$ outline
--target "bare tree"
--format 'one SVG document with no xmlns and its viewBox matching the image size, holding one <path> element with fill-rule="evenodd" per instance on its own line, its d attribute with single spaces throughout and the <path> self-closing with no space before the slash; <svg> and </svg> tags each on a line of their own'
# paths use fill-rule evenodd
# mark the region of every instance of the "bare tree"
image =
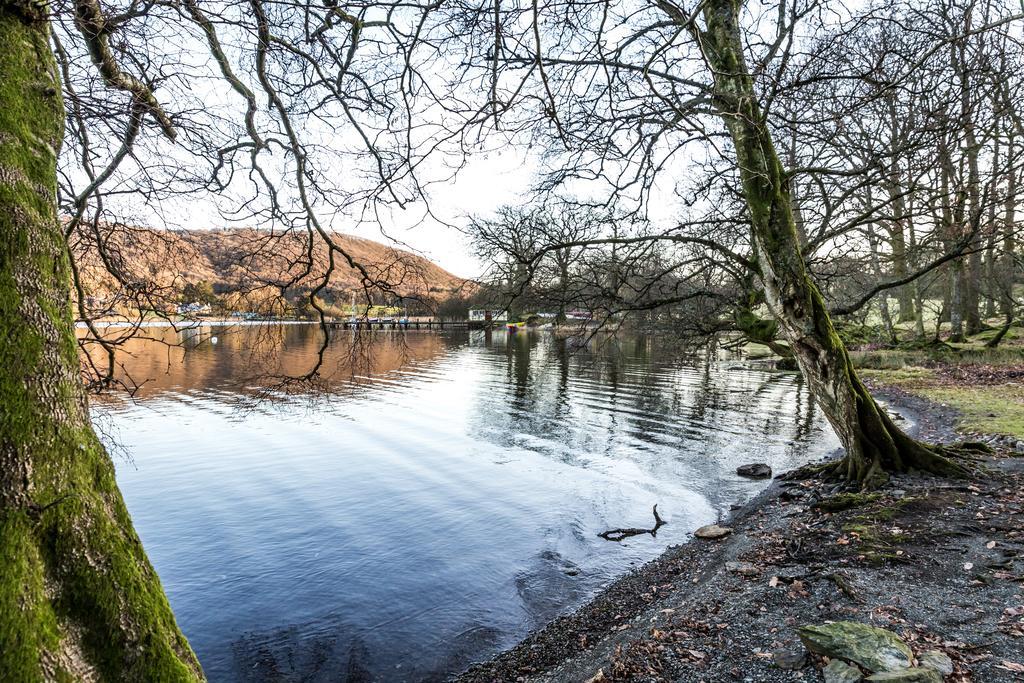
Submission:
<svg viewBox="0 0 1024 683">
<path fill-rule="evenodd" d="M 982 179 L 974 97 L 964 106 L 964 88 L 922 112 L 909 140 L 892 130 L 888 148 L 864 145 L 860 159 L 835 148 L 853 137 L 864 140 L 883 116 L 892 119 L 886 100 L 951 53 L 963 64 L 976 36 L 989 40 L 1018 26 L 1022 16 L 1010 7 L 989 3 L 985 12 L 959 12 L 951 25 L 946 4 L 869 7 L 853 14 L 815 1 L 777 4 L 774 12 L 728 0 L 683 5 L 664 0 L 648 5 L 612 1 L 589 3 L 559 0 L 525 6 L 494 6 L 493 36 L 475 33 L 461 37 L 469 54 L 486 54 L 487 59 L 469 60 L 462 78 L 487 85 L 489 123 L 511 135 L 524 129 L 547 137 L 548 187 L 602 188 L 609 204 L 649 207 L 658 180 L 684 156 L 689 168 L 704 165 L 704 176 L 676 189 L 684 199 L 677 225 L 626 238 L 608 237 L 605 244 L 659 246 L 666 259 L 680 264 L 672 271 L 708 302 L 723 292 L 697 287 L 709 270 L 712 282 L 730 281 L 732 323 L 753 340 L 783 338 L 848 453 L 832 470 L 864 487 L 876 484 L 887 472 L 914 469 L 951 474 L 965 471 L 948 451 L 912 440 L 881 411 L 857 376 L 832 320 L 832 313 L 853 314 L 879 294 L 903 287 L 944 264 L 953 263 L 953 272 L 977 256 L 982 217 L 997 178 Z M 896 159 L 910 150 L 931 162 L 963 187 L 912 185 L 921 203 L 948 207 L 929 233 L 946 241 L 929 254 L 918 237 L 917 269 L 910 273 L 903 240 L 907 210 L 899 201 L 906 193 Z M 828 306 L 820 282 L 837 291 L 851 269 L 870 264 L 872 249 L 861 228 L 877 222 L 891 225 L 890 247 L 897 253 L 888 278 L 855 295 L 854 301 Z M 894 51 L 872 48 L 876 60 L 851 59 L 845 51 L 884 29 L 895 35 L 920 14 L 936 26 L 901 42 Z M 788 153 L 797 166 L 785 168 L 774 144 L 780 130 L 795 138 Z M 793 178 L 802 178 L 800 207 L 794 206 Z M 828 94 L 834 99 L 827 109 L 808 101 Z M 486 21 L 474 8 L 462 7 L 462 14 Z"/>
</svg>

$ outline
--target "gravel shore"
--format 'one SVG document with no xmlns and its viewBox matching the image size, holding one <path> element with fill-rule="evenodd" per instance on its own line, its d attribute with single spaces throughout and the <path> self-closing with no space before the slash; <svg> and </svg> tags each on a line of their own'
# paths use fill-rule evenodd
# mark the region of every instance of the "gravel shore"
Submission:
<svg viewBox="0 0 1024 683">
<path fill-rule="evenodd" d="M 798 626 L 834 621 L 859 621 L 896 632 L 916 653 L 937 649 L 949 655 L 955 670 L 945 681 L 1024 681 L 1024 458 L 1008 448 L 983 459 L 984 472 L 969 481 L 913 475 L 895 477 L 874 495 L 851 497 L 849 509 L 826 511 L 838 491 L 819 481 L 774 481 L 765 492 L 738 511 L 725 523 L 733 532 L 721 540 L 693 539 L 615 582 L 576 612 L 559 618 L 512 649 L 463 673 L 456 680 L 465 682 L 516 681 L 586 682 L 615 681 L 821 681 L 825 660 L 804 650 L 795 632 Z M 911 395 L 886 394 L 891 410 L 909 419 L 920 438 L 935 441 L 953 441 L 954 412 Z"/>
</svg>

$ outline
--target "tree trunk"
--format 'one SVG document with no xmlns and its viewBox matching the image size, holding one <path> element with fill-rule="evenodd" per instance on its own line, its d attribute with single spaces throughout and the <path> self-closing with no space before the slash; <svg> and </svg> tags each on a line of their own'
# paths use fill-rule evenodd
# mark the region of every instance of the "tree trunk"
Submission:
<svg viewBox="0 0 1024 683">
<path fill-rule="evenodd" d="M 566 302 L 568 297 L 570 253 L 569 249 L 556 250 L 555 256 L 559 271 L 559 294 L 558 307 L 555 319 L 555 325 L 563 325 L 567 322 L 566 307 Z"/>
<path fill-rule="evenodd" d="M 903 433 L 877 405 L 855 372 L 845 348 L 833 326 L 823 298 L 806 267 L 801 254 L 790 199 L 788 177 L 781 164 L 755 93 L 753 79 L 745 62 L 738 17 L 741 4 L 740 0 L 709 0 L 704 9 L 706 31 L 699 37 L 714 78 L 714 103 L 728 129 L 737 154 L 737 164 L 751 221 L 751 231 L 767 305 L 793 351 L 809 388 L 847 451 L 839 467 L 848 479 L 867 487 L 878 483 L 888 471 L 903 471 L 913 468 L 940 473 L 962 471 L 959 465 Z"/>
<path fill-rule="evenodd" d="M 958 192 L 955 206 L 951 205 L 951 185 L 953 173 L 952 161 L 946 148 L 941 173 L 941 224 L 943 228 L 943 247 L 950 252 L 959 236 L 959 231 L 964 219 L 964 198 L 962 192 Z M 965 341 L 963 322 L 964 317 L 963 298 L 963 256 L 959 256 L 947 265 L 948 286 L 944 294 L 944 308 L 949 312 L 950 332 L 950 341 L 959 343 Z"/>
<path fill-rule="evenodd" d="M 892 266 L 892 276 L 898 279 L 906 277 L 908 273 L 908 265 L 905 232 L 905 225 L 908 220 L 912 221 L 908 214 L 904 191 L 900 182 L 902 174 L 899 162 L 900 157 L 896 152 L 901 143 L 900 134 L 902 130 L 899 113 L 896 109 L 895 98 L 891 93 L 887 100 L 890 117 L 890 147 L 892 158 L 886 180 L 886 186 L 893 212 L 894 217 L 889 226 Z M 906 284 L 895 289 L 898 302 L 898 322 L 908 322 L 914 318 L 914 307 L 911 287 Z"/>
<path fill-rule="evenodd" d="M 964 269 L 962 257 L 951 262 L 950 273 L 950 332 L 949 341 L 956 343 L 965 342 L 964 327 L 964 288 L 963 284 L 964 278 L 963 273 Z"/>
<path fill-rule="evenodd" d="M 890 243 L 892 251 L 891 257 L 892 261 L 892 274 L 894 278 L 905 278 L 908 273 L 906 247 L 904 229 L 905 217 L 894 221 L 890 230 Z M 903 285 L 895 289 L 898 303 L 898 316 L 899 322 L 908 322 L 913 320 L 914 314 L 913 294 L 910 286 Z M 905 213 L 905 205 L 902 197 L 898 196 L 895 201 L 894 210 L 899 217 Z"/>
<path fill-rule="evenodd" d="M 793 209 L 794 221 L 801 247 L 804 247 L 808 241 L 805 222 L 800 203 L 800 191 L 796 179 L 791 179 L 790 186 L 790 192 Z M 788 162 L 791 167 L 795 167 L 798 161 L 797 156 L 797 137 L 795 131 L 790 137 L 790 143 L 788 149 Z"/>
<path fill-rule="evenodd" d="M 969 201 L 969 209 L 964 213 L 962 208 L 958 228 L 965 231 L 969 228 L 964 219 L 965 215 L 972 224 L 976 215 L 980 218 L 981 204 L 979 158 L 980 145 L 977 139 L 974 108 L 972 104 L 972 90 L 974 86 L 970 79 L 970 67 L 967 63 L 966 37 L 954 43 L 954 68 L 960 77 L 961 117 L 959 123 L 964 133 L 965 151 L 967 167 L 967 197 Z M 966 267 L 961 271 L 962 301 L 962 309 L 968 335 L 976 334 L 982 329 L 979 311 L 981 268 L 980 235 L 975 234 L 972 239 L 971 249 L 966 259 Z M 968 23 L 965 29 L 970 26 L 970 13 L 966 19 Z"/>
<path fill-rule="evenodd" d="M 1004 315 L 1012 318 L 1015 304 L 1013 289 L 1015 278 L 1016 220 L 1015 214 L 1018 170 L 1014 163 L 1014 155 L 1016 136 L 1011 134 L 1008 141 L 1007 178 L 1006 196 L 1004 202 L 1003 238 L 999 288 L 1001 301 L 1001 309 Z"/>
<path fill-rule="evenodd" d="M 1014 319 L 1012 313 L 1006 315 L 1006 319 L 1004 324 L 998 331 L 989 341 L 985 343 L 985 348 L 992 349 L 997 348 L 1006 334 L 1012 326 Z"/>
<path fill-rule="evenodd" d="M 912 283 L 912 296 L 915 338 L 922 340 L 925 338 L 924 317 L 924 301 L 921 283 L 921 278 L 916 278 Z M 918 249 L 915 229 L 913 220 L 908 221 L 908 233 L 909 245 L 912 253 L 915 254 L 911 262 L 915 270 L 918 266 L 918 261 L 916 256 Z M 913 206 L 908 203 L 908 210 L 913 217 Z"/>
<path fill-rule="evenodd" d="M 890 344 L 897 345 L 899 341 L 892 317 L 888 297 L 888 292 L 883 291 L 878 298 L 883 325 Z M 876 278 L 880 280 L 884 277 L 880 261 L 878 245 L 879 239 L 872 223 L 868 223 L 866 229 L 871 257 L 872 267 Z M 869 189 L 869 206 L 871 201 Z"/>
<path fill-rule="evenodd" d="M 204 678 L 198 662 L 176 624 L 158 578 L 141 547 L 116 484 L 112 462 L 91 427 L 82 383 L 69 296 L 71 284 L 68 255 L 56 211 L 56 156 L 62 140 L 64 113 L 55 61 L 50 51 L 46 5 L 30 0 L 6 0 L 0 4 L 0 196 L 0 324 L 5 336 L 0 353 L 0 620 L 0 681 L 195 681 Z"/>
</svg>

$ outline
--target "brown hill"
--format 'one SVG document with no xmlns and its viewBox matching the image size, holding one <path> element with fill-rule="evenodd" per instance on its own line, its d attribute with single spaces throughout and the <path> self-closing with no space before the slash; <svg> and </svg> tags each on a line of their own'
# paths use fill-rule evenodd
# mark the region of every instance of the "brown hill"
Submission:
<svg viewBox="0 0 1024 683">
<path fill-rule="evenodd" d="M 328 303 L 347 304 L 354 294 L 357 302 L 390 305 L 400 300 L 422 301 L 425 305 L 437 304 L 461 292 L 468 284 L 422 256 L 366 239 L 339 233 L 329 235 L 334 244 L 332 269 L 331 252 L 322 238 L 310 239 L 306 232 L 274 233 L 258 229 L 160 230 L 120 225 L 84 228 L 75 235 L 72 245 L 90 308 L 118 308 L 134 302 L 135 307 L 159 309 L 210 293 L 223 306 L 237 310 L 266 310 L 270 302 L 301 307 L 311 291 L 319 287 L 318 298 Z M 103 243 L 103 259 L 97 246 Z"/>
</svg>

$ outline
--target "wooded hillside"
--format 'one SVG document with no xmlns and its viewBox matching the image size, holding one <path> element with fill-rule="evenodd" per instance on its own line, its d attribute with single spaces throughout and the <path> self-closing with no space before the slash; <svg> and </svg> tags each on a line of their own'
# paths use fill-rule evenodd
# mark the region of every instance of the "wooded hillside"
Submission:
<svg viewBox="0 0 1024 683">
<path fill-rule="evenodd" d="M 318 240 L 310 250 L 307 233 L 284 234 L 248 228 L 173 231 L 121 226 L 102 228 L 73 243 L 84 296 L 88 310 L 115 308 L 137 302 L 140 308 L 165 308 L 171 304 L 198 301 L 206 304 L 215 300 L 231 310 L 262 309 L 272 299 L 301 303 L 324 280 L 329 263 L 326 245 Z M 467 283 L 422 256 L 367 239 L 332 232 L 331 239 L 351 259 L 351 263 L 336 254 L 333 273 L 317 297 L 327 303 L 348 304 L 354 294 L 358 302 L 391 305 L 403 299 L 438 304 L 461 290 Z M 98 243 L 102 243 L 105 261 L 99 257 Z"/>
</svg>

